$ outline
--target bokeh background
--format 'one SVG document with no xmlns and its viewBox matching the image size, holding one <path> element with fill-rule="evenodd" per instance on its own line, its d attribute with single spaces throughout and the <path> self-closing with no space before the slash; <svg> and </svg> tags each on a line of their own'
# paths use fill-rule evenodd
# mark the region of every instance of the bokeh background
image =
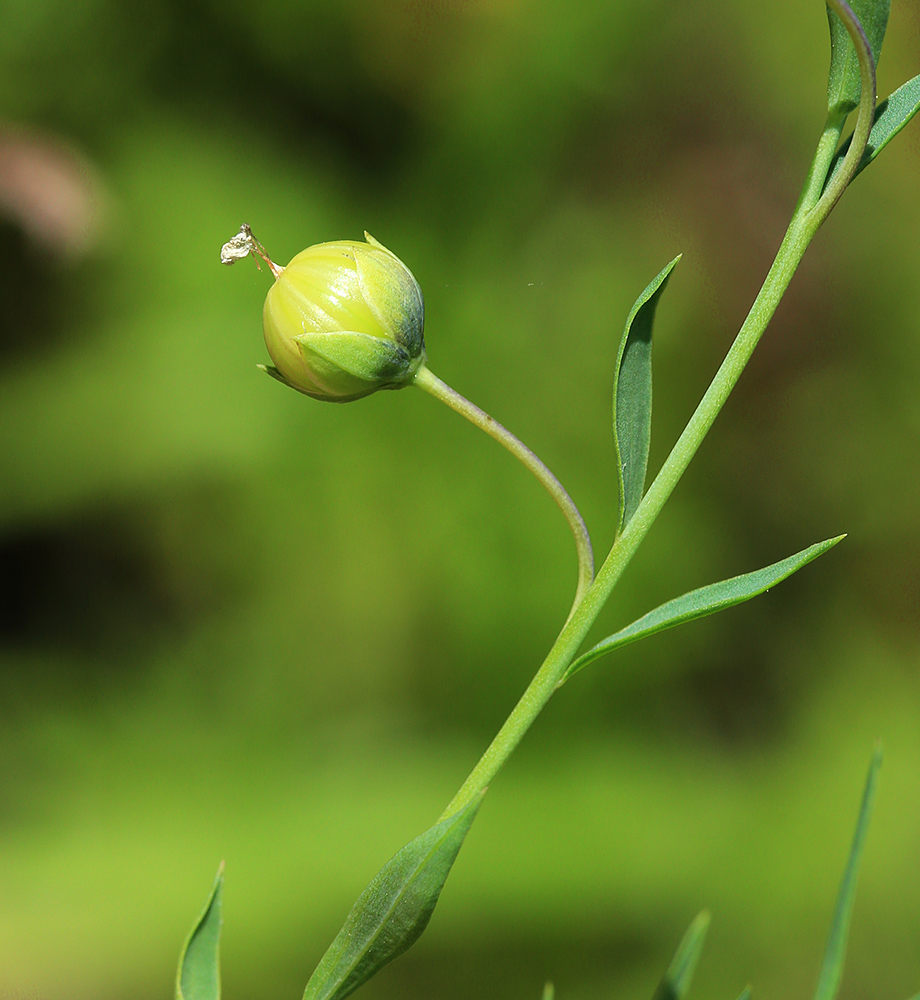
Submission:
<svg viewBox="0 0 920 1000">
<path fill-rule="evenodd" d="M 221 268 L 218 249 L 246 220 L 280 263 L 311 243 L 372 233 L 409 263 L 425 291 L 431 368 L 529 442 L 567 484 L 606 553 L 616 504 L 610 433 L 610 384 L 616 343 L 633 299 L 670 257 L 685 253 L 658 311 L 652 467 L 657 467 L 714 371 L 771 262 L 823 121 L 827 46 L 824 4 L 587 0 L 180 0 L 3 0 L 0 40 L 0 289 L 0 995 L 18 1000 L 150 999 L 170 996 L 177 954 L 222 859 L 227 862 L 223 976 L 228 998 L 295 998 L 365 882 L 393 852 L 434 820 L 530 678 L 565 616 L 576 576 L 566 525 L 540 488 L 493 443 L 421 392 L 382 393 L 345 407 L 314 403 L 261 375 L 260 309 L 270 277 L 249 262 Z M 750 981 L 761 997 L 802 996 L 812 989 L 871 751 L 880 738 L 887 754 L 858 897 L 844 996 L 900 1000 L 920 988 L 920 299 L 920 131 L 915 123 L 861 176 L 818 237 L 740 386 L 596 628 L 598 638 L 679 592 L 774 561 L 843 530 L 847 542 L 764 598 L 601 660 L 558 695 L 491 790 L 422 942 L 362 990 L 372 998 L 536 998 L 549 978 L 561 1000 L 649 997 L 688 921 L 704 906 L 715 914 L 694 995 L 732 998 Z M 883 95 L 920 70 L 920 3 L 895 0 L 879 78 Z"/>
</svg>

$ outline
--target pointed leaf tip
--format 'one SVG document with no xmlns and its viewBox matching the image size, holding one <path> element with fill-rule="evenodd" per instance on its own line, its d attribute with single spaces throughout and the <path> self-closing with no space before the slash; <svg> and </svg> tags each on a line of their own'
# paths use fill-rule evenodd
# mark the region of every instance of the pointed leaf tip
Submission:
<svg viewBox="0 0 920 1000">
<path fill-rule="evenodd" d="M 689 989 L 705 940 L 711 920 L 710 912 L 703 910 L 693 921 L 685 933 L 669 966 L 654 995 L 654 1000 L 682 1000 Z"/>
<path fill-rule="evenodd" d="M 619 491 L 618 531 L 625 527 L 641 501 L 644 490 L 650 441 L 652 396 L 651 342 L 654 316 L 658 301 L 672 271 L 680 259 L 680 254 L 663 268 L 636 300 L 628 316 L 618 350 L 613 387 L 613 427 Z"/>
<path fill-rule="evenodd" d="M 222 919 L 221 913 L 224 864 L 221 862 L 212 891 L 202 913 L 189 935 L 181 953 L 176 983 L 176 1000 L 220 1000 L 219 943 Z"/>
<path fill-rule="evenodd" d="M 429 921 L 458 852 L 482 802 L 483 792 L 461 810 L 436 824 L 403 848 L 380 870 L 355 903 L 341 930 L 324 955 L 307 985 L 303 1000 L 342 1000 L 411 946 L 423 932 Z"/>
<path fill-rule="evenodd" d="M 840 535 L 809 547 L 785 559 L 764 568 L 694 590 L 663 604 L 597 644 L 579 657 L 569 666 L 560 684 L 594 660 L 620 647 L 681 624 L 705 617 L 748 600 L 763 593 L 776 584 L 784 580 L 840 542 L 846 535 Z"/>
<path fill-rule="evenodd" d="M 832 924 L 827 943 L 814 1000 L 834 1000 L 840 985 L 846 953 L 847 941 L 855 896 L 859 865 L 863 851 L 876 790 L 878 772 L 882 762 L 882 747 L 877 744 L 870 765 L 864 790 L 855 832 L 846 868 L 841 883 Z"/>
</svg>

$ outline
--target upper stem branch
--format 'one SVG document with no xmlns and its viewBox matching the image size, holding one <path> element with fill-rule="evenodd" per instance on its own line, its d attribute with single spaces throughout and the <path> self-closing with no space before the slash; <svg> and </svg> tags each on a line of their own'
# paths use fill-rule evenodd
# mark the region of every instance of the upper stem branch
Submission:
<svg viewBox="0 0 920 1000">
<path fill-rule="evenodd" d="M 876 104 L 876 69 L 870 43 L 859 20 L 845 0 L 826 0 L 827 4 L 842 21 L 848 32 L 855 48 L 860 68 L 861 88 L 857 119 L 850 145 L 842 164 L 814 207 L 815 229 L 825 220 L 854 176 L 865 151 L 874 121 Z"/>
</svg>

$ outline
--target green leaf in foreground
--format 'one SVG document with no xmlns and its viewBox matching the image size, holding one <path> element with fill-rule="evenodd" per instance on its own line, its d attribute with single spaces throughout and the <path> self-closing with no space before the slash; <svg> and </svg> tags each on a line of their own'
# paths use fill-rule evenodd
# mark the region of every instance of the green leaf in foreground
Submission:
<svg viewBox="0 0 920 1000">
<path fill-rule="evenodd" d="M 710 914 L 703 910 L 693 921 L 684 936 L 671 962 L 654 995 L 654 1000 L 682 1000 L 689 989 L 705 940 L 710 923 Z"/>
<path fill-rule="evenodd" d="M 613 419 L 614 441 L 618 472 L 619 496 L 618 531 L 626 525 L 642 498 L 646 476 L 650 438 L 652 394 L 651 343 L 653 322 L 658 300 L 666 285 L 669 275 L 679 260 L 679 255 L 662 269 L 636 300 L 627 319 L 619 347 L 613 386 Z"/>
<path fill-rule="evenodd" d="M 844 117 L 859 105 L 861 89 L 861 79 L 856 49 L 843 22 L 828 5 L 827 13 L 829 24 L 831 44 L 831 59 L 828 81 L 828 115 Z M 849 6 L 861 24 L 871 49 L 873 60 L 877 66 L 888 22 L 890 0 L 849 0 Z"/>
<path fill-rule="evenodd" d="M 220 865 L 213 888 L 203 912 L 194 926 L 184 946 L 180 959 L 176 983 L 176 1000 L 220 1000 L 219 943 L 221 924 L 221 900 L 223 880 L 223 864 Z"/>
<path fill-rule="evenodd" d="M 900 87 L 877 106 L 874 121 L 863 156 L 854 174 L 854 178 L 871 163 L 882 149 L 898 134 L 920 109 L 920 74 Z M 844 143 L 836 154 L 829 170 L 825 186 L 830 183 L 841 165 L 850 145 L 852 135 Z"/>
<path fill-rule="evenodd" d="M 542 1000 L 554 1000 L 555 993 L 554 990 L 554 986 L 552 982 L 547 982 L 544 987 L 542 998 Z"/>
<path fill-rule="evenodd" d="M 870 818 L 876 788 L 878 771 L 882 761 L 881 750 L 877 748 L 870 766 L 854 837 L 846 869 L 841 884 L 834 916 L 814 1000 L 835 1000 L 842 974 L 850 922 L 855 894 L 858 870 Z"/>
<path fill-rule="evenodd" d="M 440 822 L 405 846 L 380 870 L 355 903 L 341 930 L 324 955 L 307 985 L 303 1000 L 340 1000 L 350 994 L 413 944 L 428 924 L 448 875 L 482 800 L 481 794 L 460 811 Z"/>
<path fill-rule="evenodd" d="M 704 617 L 746 601 L 766 591 L 830 549 L 846 536 L 841 535 L 809 547 L 781 561 L 755 571 L 697 589 L 665 603 L 616 633 L 606 638 L 576 659 L 569 667 L 560 683 L 598 658 L 620 647 L 680 624 Z"/>
<path fill-rule="evenodd" d="M 739 996 L 738 1000 L 751 1000 L 752 994 L 752 987 L 748 984 Z"/>
</svg>

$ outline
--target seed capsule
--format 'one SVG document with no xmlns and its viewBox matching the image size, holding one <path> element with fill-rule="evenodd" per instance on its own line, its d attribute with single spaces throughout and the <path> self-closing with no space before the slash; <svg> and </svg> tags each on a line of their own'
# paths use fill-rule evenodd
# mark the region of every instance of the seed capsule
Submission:
<svg viewBox="0 0 920 1000">
<path fill-rule="evenodd" d="M 277 277 L 266 298 L 263 313 L 263 328 L 266 345 L 276 369 L 265 370 L 290 386 L 319 400 L 346 402 L 382 389 L 398 389 L 409 383 L 424 360 L 424 305 L 421 290 L 410 270 L 391 252 L 366 233 L 368 242 L 350 241 L 323 243 L 300 252 L 285 269 L 272 267 Z"/>
</svg>

